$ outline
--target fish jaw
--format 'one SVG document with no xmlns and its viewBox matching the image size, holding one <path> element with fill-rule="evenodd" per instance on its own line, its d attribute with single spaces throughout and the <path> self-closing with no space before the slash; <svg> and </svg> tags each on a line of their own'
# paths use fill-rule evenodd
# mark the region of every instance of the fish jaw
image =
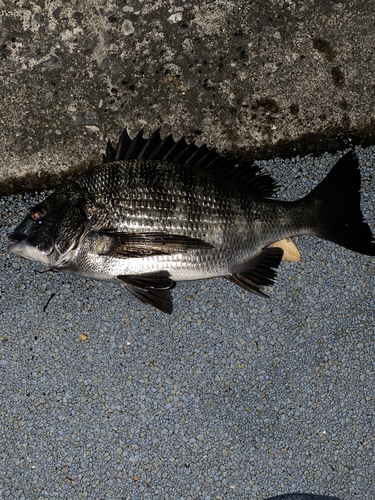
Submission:
<svg viewBox="0 0 375 500">
<path fill-rule="evenodd" d="M 27 238 L 21 239 L 23 240 L 18 241 L 14 239 L 10 238 L 14 243 L 8 246 L 8 251 L 14 254 L 24 258 L 30 260 L 41 263 L 46 266 L 50 266 L 49 254 L 41 252 L 38 248 L 30 244 Z"/>
</svg>

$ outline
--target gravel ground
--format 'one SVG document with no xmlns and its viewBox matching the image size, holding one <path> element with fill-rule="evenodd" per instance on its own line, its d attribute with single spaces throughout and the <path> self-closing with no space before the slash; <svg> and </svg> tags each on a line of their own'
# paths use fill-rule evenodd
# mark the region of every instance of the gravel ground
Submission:
<svg viewBox="0 0 375 500">
<path fill-rule="evenodd" d="M 375 260 L 311 237 L 294 238 L 303 257 L 299 263 L 281 263 L 276 284 L 269 290 L 272 300 L 259 299 L 224 279 L 179 284 L 174 291 L 174 313 L 170 317 L 138 302 L 119 286 L 95 282 L 55 273 L 36 274 L 42 268 L 8 253 L 6 235 L 23 217 L 26 207 L 40 199 L 40 194 L 0 199 L 1 214 L 0 337 L 1 402 L 0 455 L 0 494 L 6 499 L 205 499 L 241 499 L 258 500 L 295 491 L 336 496 L 344 500 L 375 499 L 374 418 L 374 313 Z M 308 192 L 327 173 L 336 160 L 331 154 L 320 157 L 268 162 L 263 164 L 284 186 L 279 197 L 296 198 Z M 375 180 L 372 176 L 375 148 L 358 149 L 363 180 L 363 207 L 368 221 L 375 230 Z"/>
</svg>

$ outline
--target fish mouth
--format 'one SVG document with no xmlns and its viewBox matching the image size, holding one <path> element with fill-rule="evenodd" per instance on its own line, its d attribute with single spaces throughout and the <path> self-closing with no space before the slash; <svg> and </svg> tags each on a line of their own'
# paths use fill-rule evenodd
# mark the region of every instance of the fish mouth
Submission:
<svg viewBox="0 0 375 500">
<path fill-rule="evenodd" d="M 8 239 L 12 242 L 14 243 L 18 243 L 27 238 L 28 237 L 24 234 L 15 232 L 13 233 L 8 235 Z"/>
<path fill-rule="evenodd" d="M 14 233 L 10 235 L 9 234 L 8 239 L 13 243 L 7 247 L 8 251 L 17 255 L 19 255 L 21 250 L 25 245 L 27 238 L 26 236 Z"/>
<path fill-rule="evenodd" d="M 22 244 L 27 238 L 27 236 L 21 233 L 14 232 L 14 233 L 8 235 L 8 239 L 14 244 L 9 245 L 8 247 L 8 251 L 12 252 L 17 254 L 18 252 L 17 251 Z"/>
<path fill-rule="evenodd" d="M 44 265 L 50 265 L 50 260 L 49 255 L 52 249 L 48 252 L 49 253 L 41 251 L 38 247 L 31 244 L 28 236 L 23 233 L 15 232 L 9 235 L 8 234 L 8 239 L 13 243 L 7 247 L 8 251 L 16 255 L 24 258 L 30 260 L 42 263 Z"/>
</svg>

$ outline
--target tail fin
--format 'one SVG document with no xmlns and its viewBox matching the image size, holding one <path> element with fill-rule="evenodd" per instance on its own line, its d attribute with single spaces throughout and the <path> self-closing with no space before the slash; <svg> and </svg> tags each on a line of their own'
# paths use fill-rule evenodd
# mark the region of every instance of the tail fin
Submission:
<svg viewBox="0 0 375 500">
<path fill-rule="evenodd" d="M 375 245 L 371 231 L 364 219 L 360 207 L 360 185 L 361 181 L 357 158 L 352 150 L 340 159 L 326 177 L 310 194 L 306 196 L 305 200 L 318 206 L 318 225 L 315 235 L 331 241 L 359 253 L 374 256 L 375 252 Z"/>
</svg>

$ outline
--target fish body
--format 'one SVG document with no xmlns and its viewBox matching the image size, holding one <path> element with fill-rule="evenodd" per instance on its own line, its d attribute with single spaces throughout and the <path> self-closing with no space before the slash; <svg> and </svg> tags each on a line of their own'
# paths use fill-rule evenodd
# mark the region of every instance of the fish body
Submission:
<svg viewBox="0 0 375 500">
<path fill-rule="evenodd" d="M 313 223 L 315 215 L 303 202 L 298 205 L 274 200 L 264 200 L 255 195 L 249 196 L 246 189 L 221 177 L 186 166 L 150 160 L 130 160 L 126 162 L 112 162 L 86 174 L 75 181 L 80 187 L 89 191 L 89 197 L 92 207 L 85 205 L 84 210 L 89 221 L 89 227 L 79 251 L 69 264 L 69 270 L 86 277 L 98 279 L 112 279 L 116 276 L 167 271 L 173 281 L 193 280 L 233 274 L 248 270 L 248 264 L 265 246 L 290 234 L 306 234 Z M 172 252 L 168 254 L 157 252 L 153 255 L 141 257 L 137 254 L 133 256 L 129 247 L 127 258 L 115 257 L 121 233 L 128 234 L 153 234 L 185 236 L 206 243 L 193 248 L 182 245 L 181 252 Z M 152 247 L 152 241 L 145 243 Z M 112 179 L 111 185 L 106 181 Z"/>
<path fill-rule="evenodd" d="M 258 175 L 257 168 L 247 162 L 224 158 L 204 147 L 199 148 L 182 140 L 176 143 L 170 137 L 162 141 L 157 131 L 146 141 L 140 133 L 132 142 L 125 131 L 115 151 L 109 143 L 103 164 L 89 170 L 56 190 L 53 195 L 32 209 L 10 237 L 13 242 L 8 248 L 13 253 L 41 263 L 50 268 L 98 280 L 123 283 L 132 294 L 166 312 L 172 312 L 171 290 L 176 282 L 225 276 L 249 291 L 262 295 L 260 288 L 273 282 L 276 268 L 283 256 L 283 249 L 268 246 L 290 236 L 309 234 L 328 239 L 360 253 L 375 255 L 371 231 L 363 219 L 360 209 L 360 178 L 357 159 L 352 152 L 347 153 L 335 166 L 322 183 L 303 199 L 291 203 L 270 198 L 277 186 L 269 175 Z"/>
</svg>

